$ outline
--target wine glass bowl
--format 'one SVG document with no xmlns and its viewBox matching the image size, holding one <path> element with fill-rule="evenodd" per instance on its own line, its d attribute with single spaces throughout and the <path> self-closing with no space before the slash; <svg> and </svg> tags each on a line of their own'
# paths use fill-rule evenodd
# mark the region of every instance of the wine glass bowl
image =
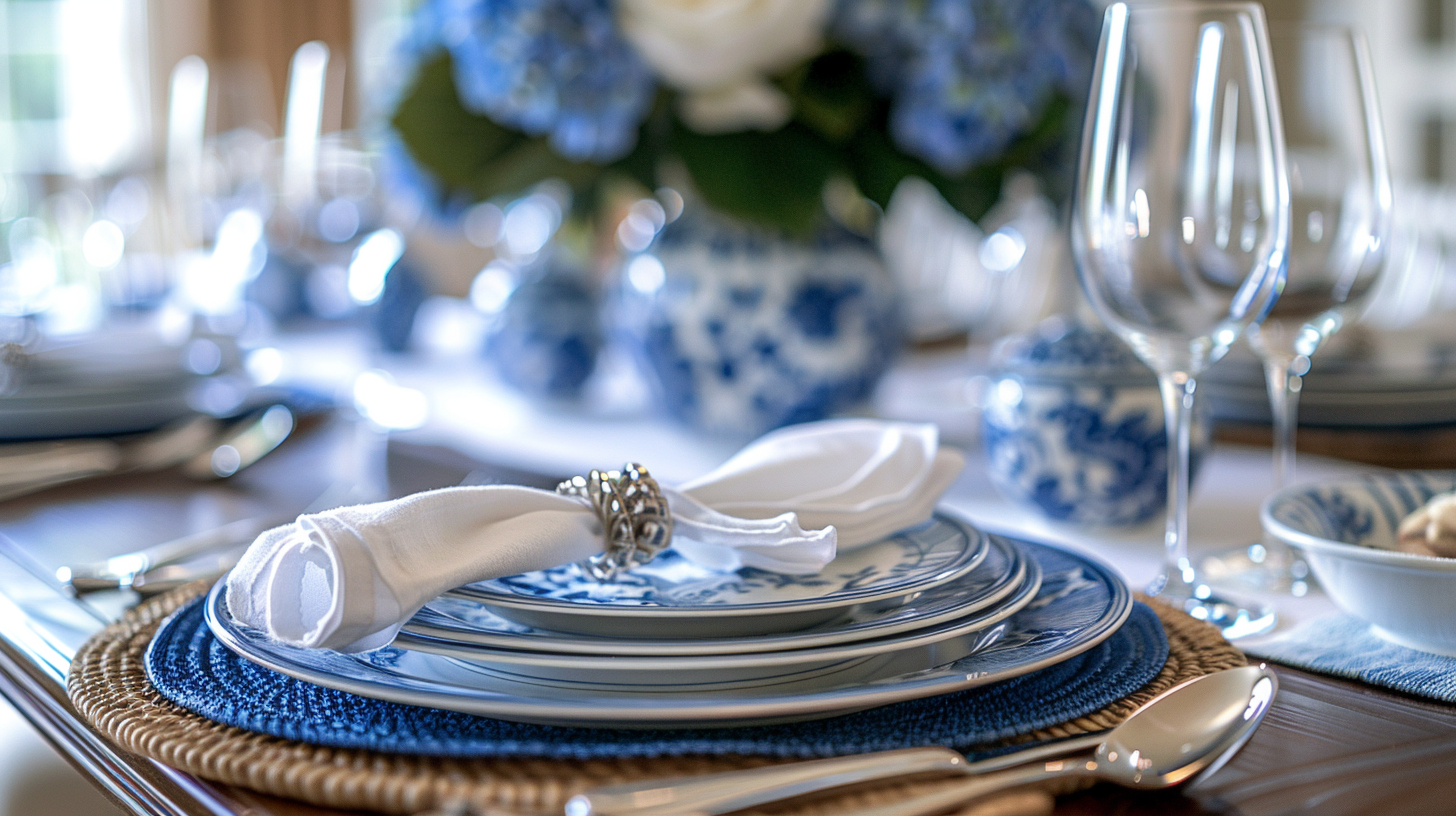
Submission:
<svg viewBox="0 0 1456 816">
<path fill-rule="evenodd" d="M 1391 185 L 1368 51 L 1362 34 L 1346 27 L 1302 24 L 1275 27 L 1271 33 L 1281 94 L 1291 198 L 1291 228 L 1285 289 L 1265 320 L 1249 333 L 1250 343 L 1262 357 L 1284 361 L 1312 355 L 1319 345 L 1347 322 L 1373 288 L 1385 264 L 1391 220 Z"/>
<path fill-rule="evenodd" d="M 1149 590 L 1218 625 L 1229 637 L 1261 631 L 1273 625 L 1272 611 L 1219 597 L 1201 580 L 1187 554 L 1189 418 L 1197 391 L 1197 375 L 1224 356 L 1242 333 L 1267 313 L 1282 284 L 1290 231 L 1290 204 L 1278 100 L 1263 13 L 1258 3 L 1138 5 L 1115 4 L 1107 8 L 1084 130 L 1073 216 L 1073 240 L 1079 276 L 1094 310 L 1158 375 L 1169 439 L 1169 510 L 1165 541 L 1168 561 Z"/>
<path fill-rule="evenodd" d="M 1274 426 L 1274 484 L 1277 491 L 1292 482 L 1299 396 L 1313 356 L 1325 341 L 1350 321 L 1373 289 L 1385 265 L 1392 218 L 1391 185 L 1367 44 L 1357 31 L 1344 27 L 1314 24 L 1291 24 L 1272 28 L 1271 37 L 1282 106 L 1291 201 L 1291 229 L 1284 290 L 1265 319 L 1248 332 L 1249 343 L 1263 363 Z M 1303 593 L 1308 569 L 1288 548 L 1273 540 L 1215 559 L 1220 573 L 1263 588 Z"/>
<path fill-rule="evenodd" d="M 1252 22 L 1263 18 L 1242 4 L 1221 4 L 1195 15 L 1178 6 L 1145 6 L 1120 14 L 1117 4 L 1106 13 L 1109 27 L 1123 16 L 1124 33 L 1106 32 L 1083 149 L 1083 180 L 1074 227 L 1083 282 L 1100 317 L 1157 371 L 1173 370 L 1196 374 L 1221 357 L 1270 302 L 1287 238 L 1287 224 L 1281 220 L 1280 145 L 1275 138 L 1277 111 L 1269 107 L 1264 45 L 1253 40 Z M 1123 58 L 1105 52 L 1121 48 Z"/>
</svg>

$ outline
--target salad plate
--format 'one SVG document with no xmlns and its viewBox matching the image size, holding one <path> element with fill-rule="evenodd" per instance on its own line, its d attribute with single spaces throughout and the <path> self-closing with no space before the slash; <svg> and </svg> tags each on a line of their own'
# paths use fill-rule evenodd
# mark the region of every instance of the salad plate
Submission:
<svg viewBox="0 0 1456 816">
<path fill-rule="evenodd" d="M 480 603 L 501 617 L 536 628 L 574 634 L 618 638 L 730 638 L 792 632 L 842 619 L 863 606 L 901 606 L 911 597 L 951 582 L 973 571 L 986 557 L 989 546 L 985 534 L 964 521 L 938 514 L 923 525 L 842 553 L 818 573 L 802 577 L 746 568 L 727 574 L 699 567 L 671 550 L 609 583 L 597 582 L 574 564 L 477 583 L 453 591 L 450 595 Z"/>
<path fill-rule="evenodd" d="M 564 654 L 497 648 L 438 639 L 401 632 L 393 644 L 401 648 L 437 654 L 481 667 L 529 678 L 572 682 L 588 678 L 593 685 L 635 687 L 677 686 L 706 683 L 729 684 L 786 676 L 793 672 L 816 671 L 861 658 L 895 654 L 898 671 L 920 671 L 952 662 L 982 649 L 999 635 L 999 631 L 988 638 L 978 637 L 1028 604 L 1042 583 L 1040 569 L 1033 561 L 1013 595 L 985 610 L 901 634 L 812 648 L 726 654 L 629 656 Z"/>
<path fill-rule="evenodd" d="M 907 700 L 959 691 L 1019 676 L 1070 658 L 1102 642 L 1123 624 L 1134 602 L 1127 587 L 1112 569 L 1084 555 L 1042 544 L 1016 541 L 1038 565 L 1044 577 L 1038 593 L 1021 611 L 1002 622 L 993 642 L 949 664 L 922 671 L 896 672 L 895 653 L 859 658 L 827 669 L 725 688 L 658 689 L 628 686 L 620 689 L 597 689 L 586 685 L 513 676 L 435 654 L 392 646 L 360 654 L 290 647 L 230 618 L 220 590 L 215 587 L 204 607 L 209 628 L 225 647 L 260 665 L 312 683 L 368 697 L 523 722 L 571 726 L 601 726 L 637 728 L 741 725 L 822 718 Z"/>
<path fill-rule="evenodd" d="M 402 628 L 405 635 L 474 646 L 567 654 L 627 656 L 668 656 L 737 654 L 816 648 L 895 635 L 961 618 L 995 606 L 1020 589 L 1028 574 L 1028 560 L 1022 551 L 1007 540 L 991 537 L 985 560 L 964 577 L 930 590 L 899 606 L 864 605 L 853 610 L 846 618 L 797 632 L 751 637 L 663 639 L 586 637 L 536 628 L 503 618 L 475 601 L 448 594 L 428 604 Z"/>
</svg>

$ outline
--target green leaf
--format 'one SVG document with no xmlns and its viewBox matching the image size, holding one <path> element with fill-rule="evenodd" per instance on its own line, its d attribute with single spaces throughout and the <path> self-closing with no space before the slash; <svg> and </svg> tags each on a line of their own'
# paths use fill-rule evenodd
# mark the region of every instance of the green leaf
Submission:
<svg viewBox="0 0 1456 816">
<path fill-rule="evenodd" d="M 977 167 L 960 176 L 948 177 L 927 164 L 899 150 L 883 129 L 862 131 L 851 147 L 854 160 L 852 164 L 855 183 L 865 196 L 885 208 L 898 184 L 907 177 L 914 176 L 929 181 L 952 206 L 972 220 L 979 220 L 995 203 L 999 196 L 1003 167 L 996 165 Z"/>
<path fill-rule="evenodd" d="M 451 59 L 445 52 L 421 65 L 411 85 L 400 101 L 390 122 L 414 159 L 430 171 L 448 187 L 471 188 L 483 168 L 523 136 L 499 126 L 486 117 L 466 111 L 458 100 L 453 80 Z"/>
<path fill-rule="evenodd" d="M 637 141 L 633 149 L 628 155 L 609 164 L 606 169 L 611 173 L 629 178 L 650 192 L 658 186 L 657 171 L 660 158 L 670 137 L 672 126 L 670 95 L 664 90 L 659 90 L 652 109 L 639 129 Z"/>
<path fill-rule="evenodd" d="M 822 209 L 822 191 L 826 180 L 841 166 L 838 154 L 824 139 L 801 125 L 791 123 L 774 132 L 748 131 L 710 135 L 698 134 L 680 125 L 673 131 L 672 148 L 687 167 L 696 188 L 711 206 L 732 215 L 798 235 L 808 234 L 817 223 Z"/>
<path fill-rule="evenodd" d="M 843 142 L 852 137 L 869 120 L 877 101 L 876 94 L 866 75 L 862 58 L 847 51 L 830 51 L 804 64 L 784 78 L 780 84 L 791 100 L 796 119 L 830 141 Z"/>
<path fill-rule="evenodd" d="M 469 111 L 460 102 L 454 82 L 452 61 L 446 51 L 420 65 L 414 80 L 397 107 L 390 122 L 413 157 L 455 194 L 463 193 L 475 200 L 518 194 L 545 178 L 561 178 L 576 186 L 588 183 L 602 171 L 599 166 L 569 161 L 553 151 L 544 138 L 532 137 L 498 124 L 486 116 Z"/>
</svg>

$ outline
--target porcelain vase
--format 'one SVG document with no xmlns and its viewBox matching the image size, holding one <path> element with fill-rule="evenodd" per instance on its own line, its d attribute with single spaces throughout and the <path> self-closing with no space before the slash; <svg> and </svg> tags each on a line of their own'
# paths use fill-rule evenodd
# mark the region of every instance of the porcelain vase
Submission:
<svg viewBox="0 0 1456 816">
<path fill-rule="evenodd" d="M 865 400 L 901 346 L 902 326 L 897 289 L 872 242 L 839 227 L 824 227 L 807 240 L 795 240 L 700 208 L 664 226 L 647 250 L 624 259 L 624 333 L 655 384 L 663 406 L 673 417 L 710 433 L 747 437 L 787 424 L 824 418 Z"/>
</svg>

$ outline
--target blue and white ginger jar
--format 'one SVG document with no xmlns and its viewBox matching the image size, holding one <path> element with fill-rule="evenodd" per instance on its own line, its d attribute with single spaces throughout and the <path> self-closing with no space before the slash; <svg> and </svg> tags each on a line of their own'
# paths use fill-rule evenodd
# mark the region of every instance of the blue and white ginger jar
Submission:
<svg viewBox="0 0 1456 816">
<path fill-rule="evenodd" d="M 1165 512 L 1167 497 L 1167 443 L 1162 403 L 1155 375 L 1115 335 L 1104 330 L 1073 326 L 1052 318 L 1035 335 L 1010 337 L 996 349 L 996 370 L 983 407 L 982 428 L 991 481 L 1005 497 L 1036 509 L 1053 521 L 1104 526 L 1128 526 L 1143 523 Z M 1209 413 L 1196 403 L 1190 439 L 1192 473 L 1211 439 Z"/>
<path fill-rule="evenodd" d="M 901 347 L 902 329 L 898 291 L 872 242 L 838 227 L 823 228 L 810 240 L 798 241 L 700 209 L 669 223 L 645 252 L 625 259 L 623 326 L 645 367 L 656 381 L 665 408 L 673 417 L 708 432 L 747 437 L 784 425 L 820 419 L 866 399 Z"/>
<path fill-rule="evenodd" d="M 532 398 L 565 401 L 578 399 L 594 369 L 604 340 L 598 298 L 584 271 L 565 261 L 558 253 L 549 253 L 524 271 L 525 280 L 515 288 L 485 334 L 484 353 L 503 381 Z"/>
</svg>

